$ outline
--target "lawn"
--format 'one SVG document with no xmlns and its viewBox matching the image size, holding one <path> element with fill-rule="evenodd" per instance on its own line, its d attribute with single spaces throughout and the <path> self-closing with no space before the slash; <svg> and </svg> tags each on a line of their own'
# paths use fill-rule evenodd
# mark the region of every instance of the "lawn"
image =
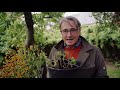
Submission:
<svg viewBox="0 0 120 90">
<path fill-rule="evenodd" d="M 109 78 L 120 78 L 120 67 L 117 67 L 111 62 L 106 61 L 107 71 Z"/>
</svg>

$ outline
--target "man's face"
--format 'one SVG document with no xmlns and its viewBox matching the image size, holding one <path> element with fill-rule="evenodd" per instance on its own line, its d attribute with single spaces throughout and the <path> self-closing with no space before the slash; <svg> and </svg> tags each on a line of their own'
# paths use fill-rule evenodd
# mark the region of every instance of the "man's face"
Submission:
<svg viewBox="0 0 120 90">
<path fill-rule="evenodd" d="M 77 43 L 80 33 L 80 29 L 77 28 L 75 23 L 73 22 L 75 21 L 69 20 L 67 21 L 63 21 L 61 25 L 61 29 L 62 37 L 63 41 L 70 47 L 72 47 Z"/>
</svg>

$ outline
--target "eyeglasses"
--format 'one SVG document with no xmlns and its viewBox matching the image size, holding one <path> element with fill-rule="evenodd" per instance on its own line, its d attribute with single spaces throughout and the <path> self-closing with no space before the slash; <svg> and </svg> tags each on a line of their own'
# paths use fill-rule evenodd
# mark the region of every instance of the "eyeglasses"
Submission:
<svg viewBox="0 0 120 90">
<path fill-rule="evenodd" d="M 69 31 L 72 35 L 73 35 L 77 33 L 78 29 L 74 28 L 69 29 L 71 30 L 63 29 L 65 30 L 61 30 L 61 32 L 63 35 L 67 35 Z"/>
</svg>

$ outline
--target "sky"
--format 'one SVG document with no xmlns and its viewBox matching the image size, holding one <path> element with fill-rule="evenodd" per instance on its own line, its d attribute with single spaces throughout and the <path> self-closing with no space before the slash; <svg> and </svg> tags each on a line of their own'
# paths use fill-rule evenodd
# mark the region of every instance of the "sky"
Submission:
<svg viewBox="0 0 120 90">
<path fill-rule="evenodd" d="M 80 13 L 81 12 L 67 12 L 63 15 L 66 16 L 68 16 Z"/>
<path fill-rule="evenodd" d="M 74 16 L 75 17 L 80 21 L 81 25 L 90 24 L 97 22 L 96 21 L 92 15 L 92 12 L 66 12 L 64 15 L 64 17 L 69 16 Z M 32 12 L 35 13 L 41 13 L 39 12 Z M 92 16 L 92 17 L 91 18 L 91 16 Z"/>
<path fill-rule="evenodd" d="M 96 21 L 92 15 L 92 12 L 66 12 L 64 15 L 64 17 L 69 16 L 73 16 L 77 18 L 80 22 L 82 25 L 87 24 L 95 23 Z"/>
</svg>

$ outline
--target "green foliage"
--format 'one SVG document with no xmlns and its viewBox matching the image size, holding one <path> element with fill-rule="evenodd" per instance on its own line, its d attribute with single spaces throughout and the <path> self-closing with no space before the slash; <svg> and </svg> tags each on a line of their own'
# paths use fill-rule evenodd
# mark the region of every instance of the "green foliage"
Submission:
<svg viewBox="0 0 120 90">
<path fill-rule="evenodd" d="M 42 78 L 42 72 L 43 74 L 42 67 L 44 64 L 45 66 L 45 62 L 47 58 L 44 52 L 39 49 L 37 45 L 33 45 L 35 46 L 29 46 L 31 47 L 27 49 L 24 47 L 18 48 L 20 49 L 16 51 L 11 49 L 10 49 L 8 53 L 6 54 L 4 62 L 4 66 L 3 64 L 0 68 L 0 78 Z"/>
<path fill-rule="evenodd" d="M 114 13 L 112 12 L 92 12 L 92 14 L 97 21 L 97 23 L 104 24 L 111 25 L 113 18 Z"/>
<path fill-rule="evenodd" d="M 0 21 L 1 19 L 0 26 L 0 54 L 2 53 L 7 54 L 9 49 L 13 49 L 17 51 L 19 48 L 24 47 L 24 45 L 26 37 L 27 28 L 24 20 L 23 13 L 19 12 L 1 12 L 0 15 Z M 58 24 L 59 26 L 58 22 L 61 17 L 62 17 L 63 13 L 64 12 L 43 12 L 39 14 L 33 14 L 34 27 L 34 31 L 35 43 L 36 44 L 42 47 L 45 47 L 45 45 L 53 43 L 58 42 L 59 39 L 60 41 L 59 35 L 60 33 L 58 29 Z M 3 61 L 2 57 L 0 62 L 4 62 Z M 48 16 L 52 16 L 52 18 L 48 18 Z M 49 25 L 50 29 L 46 29 Z"/>
<path fill-rule="evenodd" d="M 40 45 L 40 46 L 44 46 L 49 43 L 52 43 L 58 41 L 58 39 L 57 39 L 59 35 L 58 30 L 59 21 L 63 14 L 63 12 L 42 12 L 39 14 L 35 14 L 34 13 L 33 18 L 35 25 L 34 26 L 35 32 L 35 36 L 34 34 L 36 43 Z M 46 28 L 49 27 L 49 29 Z"/>
<path fill-rule="evenodd" d="M 59 69 L 67 69 L 74 68 L 74 66 L 77 66 L 77 62 L 76 61 L 73 57 L 68 59 L 65 58 L 65 53 L 63 53 L 59 51 L 58 51 L 55 56 L 54 60 L 51 60 L 47 59 L 46 64 L 47 62 L 47 66 L 52 68 Z"/>
<path fill-rule="evenodd" d="M 28 70 L 26 75 L 28 75 L 25 77 L 32 78 L 42 78 L 42 75 L 43 71 L 41 71 L 42 66 L 44 65 L 47 58 L 44 52 L 40 50 L 38 46 L 34 45 L 35 46 L 30 46 L 30 48 L 31 49 L 27 50 L 27 54 L 25 54 L 25 58 L 24 56 L 27 65 L 29 69 Z M 25 49 L 25 51 L 24 54 L 26 51 Z"/>
<path fill-rule="evenodd" d="M 1 21 L 0 26 L 0 52 L 4 53 L 10 48 L 15 48 L 13 47 L 18 48 L 24 46 L 24 44 L 26 36 L 26 30 L 27 30 L 25 22 L 23 19 L 23 13 L 11 12 L 2 12 L 1 14 L 0 12 L 0 17 Z M 34 25 L 34 29 L 35 33 L 34 32 L 35 41 L 37 44 L 43 47 L 47 44 L 49 43 L 53 43 L 59 40 L 57 39 L 59 35 L 57 34 L 51 35 L 54 34 L 51 32 L 55 32 L 56 34 L 56 30 L 58 33 L 58 22 L 61 17 L 62 17 L 63 13 L 64 12 L 42 12 L 39 14 L 33 14 Z M 51 30 L 47 30 L 46 27 L 48 27 L 49 25 L 50 29 Z M 52 15 L 52 18 L 48 18 L 48 16 L 51 17 Z M 53 39 L 54 38 L 55 41 L 52 41 Z M 55 37 L 51 37 L 52 36 L 54 36 L 55 35 Z M 50 35 L 48 34 L 51 33 Z"/>
<path fill-rule="evenodd" d="M 114 13 L 112 12 L 93 12 L 93 15 L 97 21 L 97 23 L 93 25 L 86 26 L 82 26 L 82 35 L 92 44 L 97 46 L 101 48 L 104 54 L 107 54 L 104 56 L 109 57 L 110 55 L 110 46 L 114 46 L 115 44 L 119 49 L 120 47 L 120 34 L 117 33 L 120 33 L 120 29 L 119 25 L 113 24 L 113 19 Z"/>
<path fill-rule="evenodd" d="M 1 66 L 4 59 L 4 58 L 0 53 L 0 66 Z"/>
<path fill-rule="evenodd" d="M 97 24 L 95 25 L 91 25 L 87 27 L 82 27 L 82 34 L 81 32 L 82 36 L 83 36 L 92 44 L 98 46 L 100 48 L 101 48 L 102 51 L 105 57 L 111 57 L 112 51 L 110 53 L 110 49 L 113 49 L 109 47 L 114 46 L 112 47 L 117 46 L 119 49 L 120 47 L 120 34 L 117 33 L 120 33 L 120 29 L 119 31 L 120 28 L 117 28 L 113 26 L 114 27 L 108 27 L 103 25 L 105 24 Z M 115 52 L 113 53 L 117 53 L 119 52 Z"/>
<path fill-rule="evenodd" d="M 23 44 L 25 40 L 26 35 L 25 30 L 25 25 L 21 18 L 19 17 L 20 18 L 15 18 L 17 19 L 13 22 L 11 24 L 8 28 L 5 29 L 3 33 L 5 34 L 3 35 L 1 35 L 1 43 L 0 41 L 1 50 L 0 51 L 3 53 L 5 53 L 7 49 L 8 50 L 10 48 L 17 47 L 15 48 L 23 46 Z"/>
</svg>

